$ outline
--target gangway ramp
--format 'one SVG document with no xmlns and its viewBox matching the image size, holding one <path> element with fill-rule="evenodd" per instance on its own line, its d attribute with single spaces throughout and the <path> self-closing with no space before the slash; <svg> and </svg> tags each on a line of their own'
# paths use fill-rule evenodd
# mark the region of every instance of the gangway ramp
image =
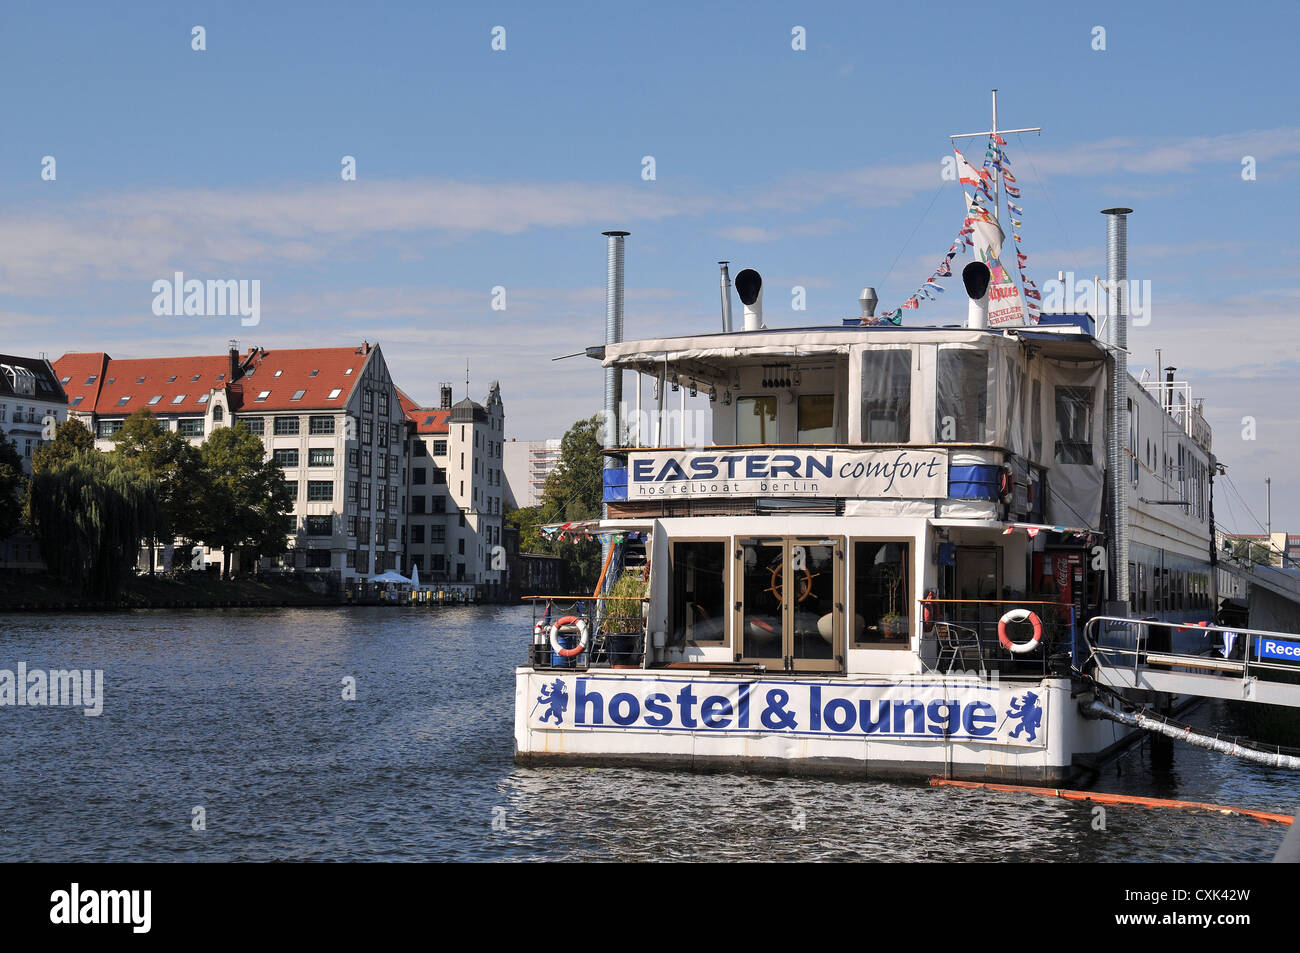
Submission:
<svg viewBox="0 0 1300 953">
<path fill-rule="evenodd" d="M 1111 688 L 1243 701 L 1300 708 L 1300 634 L 1099 616 L 1088 621 L 1083 633 L 1093 664 L 1090 675 L 1099 683 Z M 1152 635 L 1164 634 L 1163 645 L 1175 645 L 1177 635 L 1215 633 L 1232 636 L 1233 657 L 1206 654 L 1153 650 Z"/>
</svg>

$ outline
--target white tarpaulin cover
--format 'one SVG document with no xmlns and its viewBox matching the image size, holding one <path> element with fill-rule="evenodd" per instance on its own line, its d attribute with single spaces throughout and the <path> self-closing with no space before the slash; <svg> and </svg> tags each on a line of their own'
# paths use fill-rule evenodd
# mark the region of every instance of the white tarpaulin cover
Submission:
<svg viewBox="0 0 1300 953">
<path fill-rule="evenodd" d="M 1047 519 L 1051 523 L 1099 528 L 1104 481 L 1105 443 L 1105 365 L 1101 362 L 1091 365 L 1048 360 L 1044 362 L 1044 401 L 1050 438 L 1043 449 L 1050 465 L 1048 477 Z M 1084 400 L 1090 401 L 1089 410 L 1084 410 Z"/>
</svg>

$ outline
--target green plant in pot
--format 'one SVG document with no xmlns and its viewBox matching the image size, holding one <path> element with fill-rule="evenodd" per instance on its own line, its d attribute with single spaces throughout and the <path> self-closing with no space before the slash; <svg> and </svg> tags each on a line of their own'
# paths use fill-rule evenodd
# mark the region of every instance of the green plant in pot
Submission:
<svg viewBox="0 0 1300 953">
<path fill-rule="evenodd" d="M 626 570 L 616 581 L 603 602 L 603 614 L 600 630 L 605 636 L 611 666 L 616 667 L 639 667 L 644 639 L 645 623 L 643 608 L 647 587 L 641 569 Z"/>
<path fill-rule="evenodd" d="M 902 596 L 904 579 L 903 574 L 894 572 L 890 574 L 887 580 L 886 590 L 888 599 L 888 611 L 880 618 L 880 628 L 884 637 L 890 639 L 899 639 L 907 636 L 909 627 L 909 619 L 907 615 L 899 611 Z"/>
</svg>

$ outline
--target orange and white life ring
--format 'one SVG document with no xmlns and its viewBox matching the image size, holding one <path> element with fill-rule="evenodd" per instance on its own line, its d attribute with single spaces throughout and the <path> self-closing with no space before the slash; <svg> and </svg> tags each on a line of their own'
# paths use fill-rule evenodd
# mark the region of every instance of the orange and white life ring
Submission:
<svg viewBox="0 0 1300 953">
<path fill-rule="evenodd" d="M 588 644 L 588 626 L 585 620 L 575 616 L 566 616 L 559 619 L 549 628 L 549 641 L 553 652 L 563 658 L 573 658 L 585 651 Z M 571 648 L 565 648 L 560 645 L 558 637 L 561 633 L 561 628 L 572 627 L 570 631 L 576 630 L 579 636 L 579 644 Z"/>
<path fill-rule="evenodd" d="M 935 589 L 931 589 L 926 592 L 923 602 L 923 631 L 928 632 L 932 630 L 935 622 L 940 619 L 940 608 L 934 601 L 937 597 L 937 593 Z"/>
<path fill-rule="evenodd" d="M 1031 651 L 1041 643 L 1042 635 L 1042 628 L 1041 621 L 1037 615 L 1030 610 L 1022 609 L 1013 609 L 1004 614 L 1001 618 L 998 625 L 998 634 L 999 640 L 1003 647 L 1015 654 L 1023 654 Z M 1033 629 L 1033 635 L 1029 641 L 1022 643 L 1013 642 L 1006 633 L 1007 622 L 1025 622 L 1030 622 Z"/>
</svg>

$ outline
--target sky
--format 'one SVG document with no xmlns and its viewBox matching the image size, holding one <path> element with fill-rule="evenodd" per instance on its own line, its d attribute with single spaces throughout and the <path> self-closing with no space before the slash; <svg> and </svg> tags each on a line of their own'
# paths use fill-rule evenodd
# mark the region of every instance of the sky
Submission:
<svg viewBox="0 0 1300 953">
<path fill-rule="evenodd" d="M 242 349 L 380 343 L 399 387 L 431 404 L 442 380 L 480 400 L 500 380 L 510 438 L 548 438 L 601 407 L 601 368 L 589 359 L 551 360 L 604 340 L 605 229 L 627 229 L 627 338 L 714 331 L 719 325 L 717 260 L 762 272 L 769 327 L 833 324 L 857 313 L 861 287 L 876 286 L 883 308 L 897 306 L 927 277 L 961 225 L 961 189 L 940 175 L 951 135 L 989 128 L 991 88 L 999 88 L 999 127 L 1042 127 L 1042 133 L 1007 137 L 1024 207 L 1023 245 L 1038 286 L 1065 270 L 1085 279 L 1105 272 L 1105 207 L 1129 206 L 1129 278 L 1150 283 L 1150 323 L 1130 328 L 1131 369 L 1155 368 L 1155 348 L 1205 400 L 1216 453 L 1229 470 L 1217 516 L 1229 531 L 1259 532 L 1271 476 L 1273 527 L 1300 533 L 1299 265 L 1292 251 L 1300 202 L 1300 106 L 1292 61 L 1300 11 L 1294 4 L 1125 3 L 999 4 L 968 18 L 936 4 L 793 3 L 303 4 L 148 2 L 120 5 L 8 2 L 0 12 L 0 78 L 5 92 L 0 150 L 0 351 L 27 355 L 101 349 L 116 357 L 219 353 L 235 338 Z M 260 281 L 259 324 L 246 328 L 237 316 L 156 316 L 153 283 L 180 271 L 188 278 Z M 961 323 L 966 310 L 960 293 L 905 313 L 908 324 Z"/>
</svg>

